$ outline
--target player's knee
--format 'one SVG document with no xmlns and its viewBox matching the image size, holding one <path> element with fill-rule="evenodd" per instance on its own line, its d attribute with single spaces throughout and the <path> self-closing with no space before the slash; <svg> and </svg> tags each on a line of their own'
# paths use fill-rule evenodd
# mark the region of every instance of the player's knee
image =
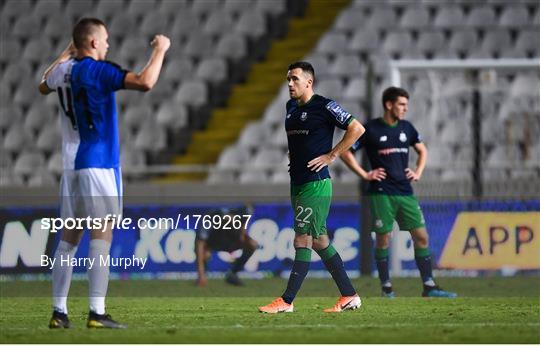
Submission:
<svg viewBox="0 0 540 346">
<path fill-rule="evenodd" d="M 423 236 L 421 236 L 414 239 L 413 240 L 416 249 L 417 248 L 427 248 L 429 245 L 429 239 L 427 235 Z"/>
<path fill-rule="evenodd" d="M 312 248 L 312 238 L 306 234 L 296 234 L 293 242 L 294 248 Z"/>
<path fill-rule="evenodd" d="M 319 251 L 317 250 L 322 250 L 327 248 L 330 245 L 329 240 L 328 238 L 324 237 L 320 237 L 316 239 L 313 239 L 313 249 Z"/>
</svg>

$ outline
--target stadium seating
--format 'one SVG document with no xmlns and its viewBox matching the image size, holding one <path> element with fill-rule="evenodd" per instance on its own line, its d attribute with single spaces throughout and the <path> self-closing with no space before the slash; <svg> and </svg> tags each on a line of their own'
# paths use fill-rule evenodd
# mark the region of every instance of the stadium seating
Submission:
<svg viewBox="0 0 540 346">
<path fill-rule="evenodd" d="M 2 152 L 10 153 L 5 162 L 24 168 L 28 150 L 36 150 L 40 167 L 59 165 L 59 146 L 50 137 L 59 135 L 54 129 L 57 108 L 55 95 L 43 98 L 37 94 L 37 83 L 43 70 L 65 46 L 74 20 L 84 15 L 97 16 L 107 22 L 111 39 L 110 59 L 129 69 L 141 69 L 149 56 L 151 36 L 161 31 L 171 37 L 173 43 L 158 84 L 150 94 L 121 92 L 117 94 L 121 140 L 131 148 L 122 159 L 126 169 L 151 165 L 153 156 L 165 151 L 179 133 L 190 133 L 207 125 L 209 109 L 225 103 L 234 83 L 244 82 L 252 63 L 264 58 L 276 26 L 288 29 L 282 20 L 288 13 L 291 1 L 241 0 L 193 1 L 189 0 L 61 1 L 6 0 L 1 7 L 2 47 L 0 51 L 1 81 L 1 118 Z M 538 58 L 540 54 L 540 5 L 532 0 L 512 1 L 377 1 L 355 0 L 336 16 L 333 26 L 324 34 L 306 58 L 314 64 L 317 74 L 316 92 L 335 99 L 363 121 L 368 103 L 372 102 L 376 113 L 380 111 L 379 92 L 389 82 L 388 59 L 487 58 Z M 485 91 L 483 119 L 497 119 L 496 123 L 485 121 L 482 125 L 484 164 L 490 170 L 483 175 L 490 179 L 528 179 L 540 165 L 538 138 L 525 139 L 527 126 L 535 130 L 540 116 L 540 77 L 536 74 L 506 72 L 497 77 L 497 90 Z M 431 148 L 427 175 L 451 181 L 470 178 L 448 166 L 456 161 L 460 167 L 470 168 L 470 91 L 464 78 L 441 78 L 448 99 L 440 103 L 432 102 L 432 79 L 413 73 L 411 80 L 404 83 L 412 94 L 409 116 Z M 260 114 L 260 122 L 247 125 L 232 147 L 238 154 L 223 152 L 209 178 L 209 182 L 287 182 L 286 167 L 278 166 L 255 174 L 246 169 L 267 148 L 283 154 L 287 139 L 283 129 L 284 104 L 288 97 L 286 88 L 282 88 Z M 2 183 L 49 184 L 59 173 L 20 177 L 11 171 L 2 175 Z M 374 100 L 366 100 L 366 62 L 368 58 L 375 61 L 376 82 Z M 357 178 L 341 165 L 333 176 L 338 181 L 353 181 Z M 162 136 L 159 142 L 145 131 L 154 131 Z M 524 159 L 517 162 L 510 160 L 509 154 Z M 226 166 L 229 160 L 237 163 L 237 167 Z M 505 162 L 517 165 L 514 172 Z M 523 121 L 525 111 L 532 120 Z M 439 148 L 446 142 L 451 148 Z M 246 159 L 239 159 L 234 155 L 245 155 Z M 218 171 L 222 165 L 230 171 Z"/>
</svg>

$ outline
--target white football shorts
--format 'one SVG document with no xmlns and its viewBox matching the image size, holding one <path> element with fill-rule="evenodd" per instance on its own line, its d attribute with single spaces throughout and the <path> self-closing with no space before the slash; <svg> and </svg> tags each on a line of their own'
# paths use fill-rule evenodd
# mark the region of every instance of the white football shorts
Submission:
<svg viewBox="0 0 540 346">
<path fill-rule="evenodd" d="M 122 185 L 121 172 L 120 168 L 88 168 L 77 170 L 64 170 L 60 184 L 61 206 L 60 214 L 63 219 L 68 218 L 104 218 L 108 215 L 120 217 L 122 213 Z"/>
</svg>

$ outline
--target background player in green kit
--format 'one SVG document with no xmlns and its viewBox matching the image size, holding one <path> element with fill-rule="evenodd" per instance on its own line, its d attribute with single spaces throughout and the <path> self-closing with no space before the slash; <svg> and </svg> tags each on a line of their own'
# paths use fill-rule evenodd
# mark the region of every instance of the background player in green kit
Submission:
<svg viewBox="0 0 540 346">
<path fill-rule="evenodd" d="M 312 65 L 306 62 L 297 62 L 289 66 L 287 76 L 289 92 L 291 100 L 287 101 L 285 122 L 290 160 L 291 192 L 291 201 L 295 217 L 294 227 L 295 233 L 294 246 L 296 250 L 294 262 L 286 290 L 283 295 L 267 305 L 259 308 L 262 313 L 293 312 L 293 301 L 309 269 L 312 248 L 318 253 L 339 288 L 341 296 L 333 307 L 323 311 L 327 312 L 338 312 L 358 308 L 361 302 L 347 275 L 341 258 L 329 241 L 326 226 L 326 219 L 328 215 L 332 196 L 332 187 L 328 167 L 340 154 L 348 149 L 364 132 L 363 126 L 349 113 L 340 107 L 336 102 L 314 94 L 313 87 L 315 73 Z M 333 132 L 336 126 L 347 131 L 341 141 L 332 149 Z"/>
<path fill-rule="evenodd" d="M 372 229 L 376 234 L 375 258 L 382 287 L 382 296 L 391 297 L 395 296 L 389 276 L 388 251 L 394 219 L 398 222 L 401 230 L 410 231 L 414 245 L 415 258 L 423 283 L 423 297 L 457 297 L 455 293 L 445 291 L 435 284 L 432 273 L 431 255 L 428 244 L 429 240 L 423 215 L 410 183 L 420 179 L 426 164 L 427 150 L 418 133 L 411 123 L 403 119 L 408 109 L 408 103 L 409 95 L 405 89 L 394 87 L 389 87 L 383 92 L 382 101 L 384 109 L 384 117 L 371 120 L 365 125 L 366 133 L 351 147 L 351 151 L 344 152 L 341 157 L 348 167 L 363 179 L 370 181 L 368 192 L 370 201 L 372 218 Z M 364 146 L 373 171 L 366 172 L 358 163 L 352 153 Z M 415 171 L 408 167 L 410 145 L 419 153 Z"/>
</svg>

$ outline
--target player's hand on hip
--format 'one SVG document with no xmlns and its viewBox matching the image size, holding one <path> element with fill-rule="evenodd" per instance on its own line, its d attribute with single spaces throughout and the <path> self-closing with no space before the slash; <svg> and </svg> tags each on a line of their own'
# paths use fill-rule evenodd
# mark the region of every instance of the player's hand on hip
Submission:
<svg viewBox="0 0 540 346">
<path fill-rule="evenodd" d="M 328 154 L 324 154 L 308 162 L 308 163 L 307 167 L 311 169 L 311 171 L 315 171 L 318 172 L 326 166 L 327 166 L 335 160 L 335 158 Z"/>
<path fill-rule="evenodd" d="M 405 171 L 407 179 L 411 180 L 412 181 L 418 181 L 420 179 L 420 175 L 418 174 L 414 171 L 409 168 L 406 168 Z"/>
<path fill-rule="evenodd" d="M 160 49 L 164 51 L 168 50 L 171 44 L 170 39 L 167 37 L 163 35 L 156 35 L 152 41 L 151 42 L 151 46 L 155 49 Z"/>
<path fill-rule="evenodd" d="M 371 171 L 367 174 L 367 176 L 366 180 L 371 181 L 375 180 L 376 181 L 381 181 L 385 179 L 386 177 L 386 173 L 384 169 L 385 168 L 378 168 Z"/>
</svg>

